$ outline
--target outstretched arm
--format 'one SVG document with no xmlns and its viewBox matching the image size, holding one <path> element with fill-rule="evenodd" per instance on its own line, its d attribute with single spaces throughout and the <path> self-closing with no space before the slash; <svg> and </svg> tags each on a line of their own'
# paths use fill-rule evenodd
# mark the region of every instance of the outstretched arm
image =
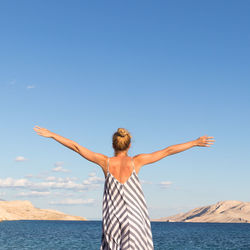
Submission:
<svg viewBox="0 0 250 250">
<path fill-rule="evenodd" d="M 148 154 L 140 154 L 135 156 L 134 159 L 135 162 L 138 167 L 139 168 L 144 165 L 153 163 L 160 160 L 165 157 L 171 155 L 184 151 L 191 148 L 195 146 L 200 146 L 207 147 L 212 146 L 209 144 L 213 144 L 212 139 L 210 139 L 214 137 L 210 137 L 205 135 L 206 136 L 199 137 L 198 139 L 184 143 L 170 146 L 165 148 L 166 149 L 161 150 Z"/>
<path fill-rule="evenodd" d="M 103 168 L 105 165 L 107 160 L 107 156 L 104 155 L 99 153 L 96 153 L 80 145 L 76 142 L 72 140 L 66 138 L 50 131 L 48 129 L 42 128 L 38 126 L 35 126 L 34 129 L 39 135 L 53 139 L 72 150 L 78 153 L 83 157 L 86 159 L 99 165 Z"/>
</svg>

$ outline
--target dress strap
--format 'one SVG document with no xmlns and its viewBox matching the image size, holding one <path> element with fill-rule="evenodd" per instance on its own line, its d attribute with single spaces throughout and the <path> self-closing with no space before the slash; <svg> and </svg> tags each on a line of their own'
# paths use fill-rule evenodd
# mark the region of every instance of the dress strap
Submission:
<svg viewBox="0 0 250 250">
<path fill-rule="evenodd" d="M 135 170 L 134 161 L 133 162 L 133 157 L 131 157 L 132 165 L 133 166 L 133 170 Z"/>
<path fill-rule="evenodd" d="M 108 157 L 107 166 L 107 172 L 109 172 L 109 159 Z"/>
</svg>

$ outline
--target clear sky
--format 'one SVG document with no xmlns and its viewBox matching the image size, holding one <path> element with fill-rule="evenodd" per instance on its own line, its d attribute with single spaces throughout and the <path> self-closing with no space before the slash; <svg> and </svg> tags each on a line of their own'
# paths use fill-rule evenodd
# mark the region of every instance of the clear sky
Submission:
<svg viewBox="0 0 250 250">
<path fill-rule="evenodd" d="M 1 129 L 0 198 L 4 200 L 30 200 L 36 207 L 54 209 L 92 219 L 101 219 L 104 176 L 99 166 L 87 161 L 79 155 L 51 139 L 39 136 L 32 128 L 37 124 L 74 141 L 94 151 L 113 157 L 112 135 L 118 127 L 126 127 L 133 135 L 132 146 L 129 155 L 152 152 L 172 145 L 186 142 L 204 135 L 214 136 L 215 144 L 211 147 L 198 147 L 167 157 L 156 163 L 144 166 L 139 173 L 150 214 L 152 219 L 187 211 L 195 207 L 212 204 L 224 200 L 250 201 L 250 172 L 249 147 L 250 135 L 250 1 L 197 1 L 136 1 L 132 0 L 120 1 L 44 1 L 6 1 L 0 2 L 0 91 Z"/>
</svg>

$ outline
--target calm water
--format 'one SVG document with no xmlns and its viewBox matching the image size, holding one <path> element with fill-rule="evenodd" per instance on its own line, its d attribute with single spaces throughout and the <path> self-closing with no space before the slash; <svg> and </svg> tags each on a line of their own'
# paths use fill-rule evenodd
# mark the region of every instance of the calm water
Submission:
<svg viewBox="0 0 250 250">
<path fill-rule="evenodd" d="M 101 221 L 85 221 L 81 222 L 65 221 L 6 221 L 0 223 L 0 249 L 52 249 L 54 250 L 59 249 L 99 249 L 101 238 Z M 175 223 L 151 222 L 154 244 L 156 249 L 224 249 L 246 249 L 250 250 L 250 224 L 223 223 Z"/>
</svg>

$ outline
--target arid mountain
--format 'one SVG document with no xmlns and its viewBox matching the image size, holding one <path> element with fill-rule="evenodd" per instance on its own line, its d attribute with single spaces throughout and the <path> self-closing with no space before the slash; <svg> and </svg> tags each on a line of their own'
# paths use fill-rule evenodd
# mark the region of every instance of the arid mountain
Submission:
<svg viewBox="0 0 250 250">
<path fill-rule="evenodd" d="M 196 208 L 189 211 L 189 212 L 177 214 L 172 216 L 151 220 L 153 221 L 176 222 L 206 222 L 229 223 L 250 223 L 250 202 L 245 202 L 230 200 L 228 201 L 220 201 L 215 204 Z"/>
<path fill-rule="evenodd" d="M 30 201 L 22 201 L 16 200 L 18 201 L 0 201 L 0 221 L 3 220 L 75 220 L 82 221 L 86 220 L 86 218 L 78 216 L 71 216 L 55 210 L 43 209 L 35 208 Z"/>
</svg>

